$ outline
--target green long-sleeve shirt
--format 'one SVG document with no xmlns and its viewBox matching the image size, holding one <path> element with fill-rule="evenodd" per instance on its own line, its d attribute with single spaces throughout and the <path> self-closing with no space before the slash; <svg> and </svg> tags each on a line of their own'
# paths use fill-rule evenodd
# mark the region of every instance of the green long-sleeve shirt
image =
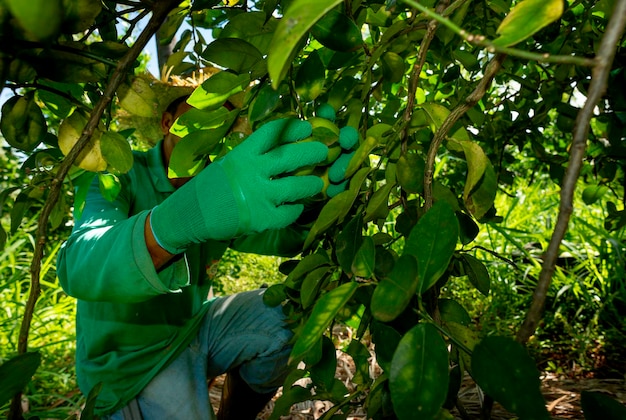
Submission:
<svg viewBox="0 0 626 420">
<path fill-rule="evenodd" d="M 121 190 L 115 201 L 108 201 L 100 194 L 97 179 L 91 185 L 81 217 L 76 222 L 71 235 L 61 249 L 58 259 L 57 272 L 61 285 L 68 294 L 78 299 L 76 327 L 77 331 L 76 368 L 79 387 L 85 394 L 102 381 L 103 387 L 97 399 L 97 412 L 102 413 L 111 412 L 122 407 L 139 393 L 156 374 L 191 341 L 208 306 L 207 299 L 210 283 L 206 271 L 207 265 L 221 257 L 229 243 L 213 241 L 190 246 L 182 256 L 160 271 L 155 270 L 144 240 L 144 224 L 149 211 L 175 191 L 167 179 L 160 144 L 146 152 L 135 152 L 133 169 L 120 178 Z M 278 255 L 294 255 L 303 239 L 303 230 L 288 229 L 238 239 L 229 245 L 242 251 Z"/>
</svg>

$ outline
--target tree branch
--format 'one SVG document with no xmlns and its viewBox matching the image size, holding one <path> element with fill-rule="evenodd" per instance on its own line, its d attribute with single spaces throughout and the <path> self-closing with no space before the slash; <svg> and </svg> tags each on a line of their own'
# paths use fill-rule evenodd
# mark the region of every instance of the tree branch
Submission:
<svg viewBox="0 0 626 420">
<path fill-rule="evenodd" d="M 537 286 L 534 293 L 532 302 L 525 319 L 516 336 L 518 342 L 525 343 L 534 333 L 538 324 L 542 317 L 547 295 L 555 268 L 561 242 L 567 230 L 569 220 L 573 210 L 573 198 L 583 159 L 585 155 L 590 121 L 593 116 L 594 109 L 606 91 L 609 72 L 626 23 L 626 0 L 617 0 L 612 17 L 607 26 L 605 34 L 602 39 L 592 72 L 592 78 L 585 104 L 578 114 L 574 131 L 568 166 L 562 183 L 560 207 L 556 224 L 545 257 Z"/>
<path fill-rule="evenodd" d="M 25 353 L 28 349 L 28 339 L 35 306 L 40 294 L 40 273 L 47 233 L 49 217 L 59 198 L 63 182 L 73 163 L 78 156 L 87 145 L 104 112 L 114 96 L 117 89 L 139 55 L 150 39 L 159 28 L 170 11 L 178 5 L 178 0 L 167 0 L 155 2 L 151 18 L 146 26 L 126 55 L 120 60 L 102 96 L 96 105 L 79 139 L 60 165 L 57 174 L 51 183 L 49 193 L 38 220 L 37 236 L 33 258 L 30 269 L 31 279 L 31 286 L 20 330 L 18 345 L 18 354 Z M 21 419 L 21 411 L 20 394 L 17 394 L 13 399 L 9 415 L 9 419 Z"/>
<path fill-rule="evenodd" d="M 471 34 L 464 30 L 448 19 L 437 12 L 433 11 L 413 0 L 401 0 L 406 4 L 419 10 L 426 15 L 437 21 L 451 30 L 468 42 L 486 49 L 491 53 L 500 53 L 528 60 L 542 62 L 568 64 L 572 64 L 590 67 L 594 65 L 594 61 L 589 58 L 565 55 L 553 55 L 545 53 L 535 53 L 515 48 L 497 46 L 490 40 L 481 35 Z"/>
<path fill-rule="evenodd" d="M 431 208 L 433 203 L 432 188 L 435 160 L 439 148 L 447 136 L 448 133 L 457 120 L 476 104 L 484 95 L 501 66 L 506 57 L 505 53 L 494 56 L 487 66 L 482 78 L 472 93 L 462 102 L 453 109 L 437 131 L 431 143 L 427 154 L 425 174 L 424 175 L 424 189 L 425 211 Z"/>
</svg>

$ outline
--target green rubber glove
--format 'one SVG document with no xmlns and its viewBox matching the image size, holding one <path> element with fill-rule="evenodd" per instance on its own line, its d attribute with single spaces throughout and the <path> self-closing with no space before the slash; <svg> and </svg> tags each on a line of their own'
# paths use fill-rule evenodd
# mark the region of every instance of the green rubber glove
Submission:
<svg viewBox="0 0 626 420">
<path fill-rule="evenodd" d="M 222 158 L 210 164 L 201 172 L 151 211 L 151 227 L 158 244 L 172 254 L 180 253 L 191 243 L 200 243 L 209 239 L 226 240 L 245 234 L 286 227 L 295 221 L 303 211 L 303 205 L 292 203 L 319 193 L 323 187 L 323 181 L 317 176 L 279 176 L 302 167 L 318 163 L 327 157 L 328 147 L 318 142 L 295 142 L 311 135 L 311 125 L 307 122 L 294 119 L 279 119 L 264 125 Z"/>
<path fill-rule="evenodd" d="M 344 126 L 339 131 L 339 142 L 341 149 L 341 153 L 331 165 L 328 172 L 329 183 L 325 190 L 327 197 L 333 197 L 346 189 L 348 182 L 346 178 L 346 171 L 350 161 L 354 154 L 359 142 L 359 135 L 357 130 L 353 127 L 349 126 Z M 317 116 L 328 120 L 334 123 L 336 116 L 335 110 L 329 104 L 321 104 L 317 111 Z"/>
</svg>

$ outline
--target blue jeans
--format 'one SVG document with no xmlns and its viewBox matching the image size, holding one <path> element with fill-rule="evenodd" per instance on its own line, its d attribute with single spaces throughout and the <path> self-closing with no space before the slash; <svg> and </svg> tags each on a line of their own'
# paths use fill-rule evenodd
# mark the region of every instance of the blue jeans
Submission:
<svg viewBox="0 0 626 420">
<path fill-rule="evenodd" d="M 291 349 L 289 342 L 293 333 L 286 328 L 281 307 L 271 308 L 265 305 L 262 300 L 263 289 L 215 299 L 211 304 L 196 338 L 175 360 L 156 376 L 128 406 L 104 418 L 112 420 L 127 420 L 134 417 L 129 412 L 139 412 L 144 420 L 179 419 L 198 420 L 213 419 L 214 415 L 209 399 L 207 381 L 237 367 L 241 376 L 255 392 L 264 394 L 277 390 L 282 384 L 288 372 L 287 362 Z"/>
</svg>

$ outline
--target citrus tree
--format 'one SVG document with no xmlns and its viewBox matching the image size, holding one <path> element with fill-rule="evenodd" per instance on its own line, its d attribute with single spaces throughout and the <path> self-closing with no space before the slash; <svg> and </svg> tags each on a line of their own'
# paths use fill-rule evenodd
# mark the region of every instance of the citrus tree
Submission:
<svg viewBox="0 0 626 420">
<path fill-rule="evenodd" d="M 581 174 L 592 184 L 585 192 L 589 203 L 609 193 L 607 229 L 621 229 L 624 225 L 624 136 L 626 122 L 625 0 L 163 0 L 154 2 L 98 0 L 4 0 L 0 3 L 0 75 L 7 98 L 2 107 L 1 133 L 29 177 L 1 195 L 11 210 L 10 234 L 17 231 L 29 203 L 42 203 L 17 358 L 7 367 L 20 372 L 24 381 L 14 381 L 4 394 L 18 393 L 28 375 L 24 377 L 24 365 L 34 370 L 39 360 L 27 351 L 31 316 L 40 291 L 40 268 L 49 231 L 61 226 L 80 208 L 85 187 L 96 175 L 105 196 L 117 194 L 117 176 L 132 167 L 131 149 L 159 139 L 139 130 L 157 117 L 164 99 L 158 80 L 145 76 L 144 50 L 154 35 L 159 43 L 159 64 L 164 75 L 188 77 L 210 68 L 222 70 L 208 77 L 188 100 L 197 109 L 173 127 L 183 138 L 174 152 L 169 171 L 177 176 L 194 175 L 204 155 L 220 156 L 269 119 L 289 116 L 311 120 L 314 138 L 329 145 L 329 160 L 308 171 L 324 178 L 328 192 L 306 201 L 309 233 L 299 258 L 283 263 L 281 269 L 287 278 L 266 291 L 266 303 L 283 306 L 296 335 L 290 362 L 294 365 L 272 418 L 285 413 L 294 403 L 312 398 L 328 400 L 334 404 L 324 418 L 346 418 L 355 407 L 365 407 L 369 418 L 449 418 L 466 371 L 486 393 L 486 416 L 494 399 L 521 418 L 549 418 L 539 386 L 539 372 L 523 347 L 541 319 L 561 241 L 567 231 L 575 186 Z M 543 174 L 561 186 L 561 206 L 531 305 L 516 337 L 484 336 L 459 301 L 442 297 L 441 291 L 461 278 L 467 278 L 483 296 L 491 292 L 486 264 L 474 254 L 474 241 L 484 224 L 496 224 L 502 220 L 494 205 L 496 195 L 514 185 L 515 178 L 531 179 Z M 338 325 L 349 325 L 353 335 L 338 348 L 355 361 L 351 388 L 335 377 L 337 345 L 328 331 Z M 585 413 L 618 412 L 624 408 L 597 395 L 584 394 Z M 358 140 L 354 145 L 340 142 L 346 126 L 356 129 Z M 369 366 L 372 352 L 383 374 L 372 375 Z M 311 379 L 310 387 L 295 384 L 303 376 Z M 12 414 L 17 418 L 20 405 L 14 404 Z"/>
</svg>

